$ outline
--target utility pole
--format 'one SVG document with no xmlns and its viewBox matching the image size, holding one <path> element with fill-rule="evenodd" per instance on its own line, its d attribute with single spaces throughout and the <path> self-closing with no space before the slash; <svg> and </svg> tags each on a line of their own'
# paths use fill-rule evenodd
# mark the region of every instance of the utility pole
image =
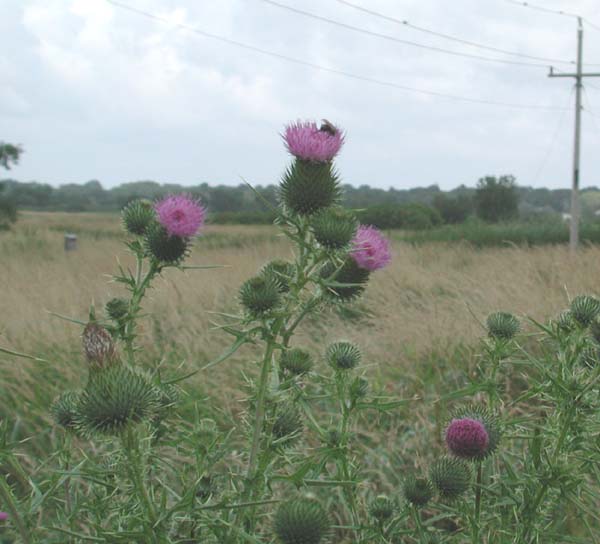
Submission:
<svg viewBox="0 0 600 544">
<path fill-rule="evenodd" d="M 570 237 L 569 246 L 572 253 L 578 248 L 579 236 L 580 211 L 579 196 L 580 166 L 581 130 L 581 112 L 582 110 L 581 99 L 584 77 L 600 77 L 600 73 L 582 73 L 583 39 L 583 26 L 581 17 L 577 17 L 578 21 L 577 64 L 577 69 L 576 73 L 554 73 L 553 67 L 550 68 L 549 77 L 574 77 L 576 81 L 575 124 L 575 130 L 573 160 L 573 170 L 571 202 Z"/>
</svg>

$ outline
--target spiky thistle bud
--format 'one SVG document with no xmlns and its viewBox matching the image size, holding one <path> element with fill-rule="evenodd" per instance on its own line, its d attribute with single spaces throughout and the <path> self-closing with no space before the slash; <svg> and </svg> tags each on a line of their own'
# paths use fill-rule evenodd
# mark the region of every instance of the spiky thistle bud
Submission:
<svg viewBox="0 0 600 544">
<path fill-rule="evenodd" d="M 273 425 L 273 434 L 276 439 L 278 445 L 288 446 L 298 439 L 302 431 L 303 425 L 299 411 L 293 404 L 286 404 L 281 407 Z"/>
<path fill-rule="evenodd" d="M 189 239 L 174 235 L 169 235 L 166 228 L 158 222 L 153 222 L 147 227 L 144 240 L 146 253 L 160 263 L 167 265 L 177 265 L 186 257 L 189 252 Z"/>
<path fill-rule="evenodd" d="M 380 523 L 384 523 L 392 518 L 396 509 L 396 504 L 392 499 L 385 495 L 379 495 L 370 502 L 368 509 L 371 516 Z"/>
<path fill-rule="evenodd" d="M 240 289 L 240 300 L 242 304 L 252 316 L 260 317 L 272 311 L 280 302 L 280 292 L 278 283 L 270 276 L 259 275 L 247 280 Z"/>
<path fill-rule="evenodd" d="M 555 321 L 558 329 L 566 333 L 570 333 L 575 329 L 577 325 L 570 310 L 563 310 L 557 317 Z"/>
<path fill-rule="evenodd" d="M 350 301 L 361 295 L 365 289 L 370 274 L 369 270 L 360 267 L 353 258 L 347 257 L 341 267 L 331 262 L 326 263 L 321 269 L 320 275 L 324 282 L 325 289 L 324 294 L 331 300 L 343 302 Z"/>
<path fill-rule="evenodd" d="M 332 250 L 337 250 L 342 249 L 348 246 L 356 233 L 358 226 L 358 222 L 352 214 L 342 208 L 335 207 L 322 210 L 318 212 L 312 217 L 311 222 L 312 229 L 316 239 L 323 247 Z"/>
<path fill-rule="evenodd" d="M 293 280 L 295 272 L 295 268 L 292 263 L 282 260 L 273 260 L 266 264 L 261 271 L 261 275 L 270 276 L 278 284 L 280 292 L 283 293 L 289 292 L 291 281 Z"/>
<path fill-rule="evenodd" d="M 451 419 L 446 429 L 445 435 L 446 443 L 452 453 L 465 459 L 482 460 L 495 452 L 501 440 L 502 432 L 498 417 L 484 406 L 476 405 L 468 405 L 452 411 Z M 476 423 L 482 426 L 483 434 L 480 427 L 476 427 Z M 484 432 L 487 436 L 487 442 L 484 438 Z"/>
<path fill-rule="evenodd" d="M 156 387 L 150 382 L 146 376 L 123 365 L 114 365 L 102 371 L 90 375 L 90 379 L 86 387 L 81 394 L 78 409 L 78 419 L 82 431 L 89 435 L 96 434 L 119 435 L 129 424 L 135 424 L 152 417 L 160 407 L 160 394 Z"/>
<path fill-rule="evenodd" d="M 78 408 L 79 398 L 79 393 L 72 391 L 67 391 L 58 396 L 54 401 L 50 410 L 55 423 L 64 428 L 65 430 L 75 432 L 77 427 Z"/>
<path fill-rule="evenodd" d="M 331 525 L 328 515 L 317 501 L 306 498 L 299 498 L 281 504 L 276 512 L 274 520 L 274 531 L 280 544 L 319 544 L 325 541 L 329 536 Z"/>
<path fill-rule="evenodd" d="M 329 346 L 326 352 L 326 360 L 334 369 L 343 371 L 355 368 L 361 362 L 361 352 L 356 346 L 348 342 L 337 342 Z"/>
<path fill-rule="evenodd" d="M 369 384 L 367 379 L 359 376 L 354 379 L 350 385 L 349 391 L 351 399 L 355 402 L 363 398 L 367 395 L 368 389 Z"/>
<path fill-rule="evenodd" d="M 459 459 L 447 457 L 442 457 L 434 462 L 430 468 L 430 478 L 434 486 L 437 490 L 441 498 L 452 501 L 464 493 L 469 489 L 471 481 L 471 471 L 468 465 L 463 461 Z"/>
<path fill-rule="evenodd" d="M 600 313 L 600 301 L 595 297 L 587 295 L 579 295 L 572 300 L 570 308 L 571 313 L 574 319 L 581 327 L 588 327 Z"/>
<path fill-rule="evenodd" d="M 82 342 L 84 353 L 89 364 L 95 368 L 104 368 L 112 365 L 118 361 L 118 357 L 112 336 L 106 329 L 94 322 L 89 322 L 85 327 L 82 336 Z"/>
<path fill-rule="evenodd" d="M 309 372 L 314 364 L 311 355 L 307 351 L 300 348 L 291 348 L 282 352 L 279 362 L 281 369 L 293 376 L 300 376 Z"/>
<path fill-rule="evenodd" d="M 153 204 L 149 200 L 141 199 L 128 203 L 122 211 L 122 219 L 125 229 L 130 233 L 135 235 L 142 236 L 146 233 L 146 230 L 149 226 L 156 218 L 156 216 Z"/>
<path fill-rule="evenodd" d="M 488 331 L 488 335 L 492 338 L 500 340 L 510 340 L 520 331 L 520 324 L 517 318 L 512 314 L 504 312 L 496 312 L 489 315 L 486 322 Z"/>
<path fill-rule="evenodd" d="M 404 479 L 403 490 L 404 496 L 408 502 L 418 507 L 424 506 L 433 498 L 433 487 L 431 483 L 427 478 L 421 477 L 415 477 L 412 473 Z"/>
<path fill-rule="evenodd" d="M 299 215 L 310 215 L 321 209 L 329 207 L 340 199 L 340 188 L 337 175 L 329 162 L 314 162 L 296 159 L 290 167 L 285 172 L 279 188 L 280 198 L 287 209 Z"/>
<path fill-rule="evenodd" d="M 105 307 L 107 315 L 113 320 L 117 322 L 121 321 L 128 313 L 129 309 L 129 305 L 128 301 L 122 298 L 113 298 L 107 302 Z"/>
</svg>

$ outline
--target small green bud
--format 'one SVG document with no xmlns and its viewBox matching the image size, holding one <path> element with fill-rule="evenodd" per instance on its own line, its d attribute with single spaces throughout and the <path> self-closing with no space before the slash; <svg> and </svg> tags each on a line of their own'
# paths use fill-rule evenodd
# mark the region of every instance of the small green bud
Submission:
<svg viewBox="0 0 600 544">
<path fill-rule="evenodd" d="M 318 212 L 312 217 L 311 222 L 312 229 L 316 239 L 323 247 L 332 250 L 337 250 L 342 249 L 348 246 L 356 233 L 358 226 L 358 222 L 354 216 L 342 208 L 328 208 Z"/>
<path fill-rule="evenodd" d="M 132 234 L 141 236 L 145 234 L 148 227 L 154 221 L 156 216 L 152 202 L 144 199 L 133 201 L 126 205 L 122 212 L 123 225 L 128 232 Z"/>
<path fill-rule="evenodd" d="M 282 352 L 279 363 L 282 370 L 293 376 L 300 376 L 309 372 L 313 366 L 313 362 L 312 358 L 308 352 L 300 348 L 291 348 Z"/>
<path fill-rule="evenodd" d="M 357 401 L 363 398 L 367 395 L 368 389 L 368 380 L 363 377 L 356 377 L 350 385 L 350 396 L 353 401 Z"/>
<path fill-rule="evenodd" d="M 273 278 L 269 276 L 255 276 L 244 283 L 240 289 L 240 300 L 242 304 L 252 316 L 259 317 L 268 313 L 274 309 L 280 302 L 280 293 L 279 286 Z"/>
<path fill-rule="evenodd" d="M 369 270 L 359 267 L 352 257 L 347 257 L 342 266 L 340 267 L 331 262 L 325 263 L 321 269 L 320 273 L 321 277 L 324 281 L 324 295 L 331 301 L 347 302 L 356 298 L 362 294 L 366 287 L 370 275 Z"/>
<path fill-rule="evenodd" d="M 56 398 L 51 407 L 51 413 L 56 424 L 68 431 L 76 431 L 77 425 L 77 411 L 79 399 L 79 393 L 72 391 L 67 391 Z"/>
<path fill-rule="evenodd" d="M 297 408 L 290 404 L 288 404 L 281 407 L 273 425 L 273 435 L 277 440 L 277 444 L 280 445 L 288 446 L 298 439 L 302 431 L 303 426 L 300 414 Z"/>
<path fill-rule="evenodd" d="M 275 260 L 266 264 L 261 271 L 261 275 L 270 276 L 278 284 L 280 292 L 283 293 L 289 292 L 290 288 L 290 284 L 294 277 L 295 269 L 293 264 L 283 260 Z"/>
<path fill-rule="evenodd" d="M 107 302 L 106 307 L 106 312 L 111 319 L 118 322 L 124 318 L 128 313 L 129 309 L 129 305 L 128 301 L 122 298 L 113 298 Z"/>
<path fill-rule="evenodd" d="M 520 331 L 520 323 L 514 315 L 504 312 L 497 312 L 489 315 L 487 319 L 487 326 L 489 337 L 501 340 L 510 340 Z"/>
<path fill-rule="evenodd" d="M 331 528 L 331 524 L 328 515 L 317 501 L 306 498 L 299 498 L 281 504 L 275 515 L 274 522 L 274 531 L 280 544 L 321 544 L 328 538 Z"/>
<path fill-rule="evenodd" d="M 329 346 L 326 353 L 326 360 L 335 370 L 349 370 L 354 368 L 361 362 L 361 352 L 356 346 L 348 342 L 338 342 Z"/>
<path fill-rule="evenodd" d="M 169 235 L 164 226 L 157 222 L 152 222 L 146 229 L 144 241 L 146 253 L 157 261 L 166 265 L 177 265 L 181 263 L 189 252 L 189 243 L 188 239 L 173 235 Z"/>
<path fill-rule="evenodd" d="M 564 331 L 562 332 L 568 333 L 572 332 L 576 327 L 576 323 L 570 310 L 564 310 L 557 316 L 556 320 L 556 324 L 559 330 Z"/>
<path fill-rule="evenodd" d="M 468 464 L 461 460 L 448 457 L 442 457 L 433 463 L 430 469 L 430 479 L 442 498 L 451 501 L 456 499 L 469 489 L 471 481 L 471 471 Z"/>
<path fill-rule="evenodd" d="M 582 327 L 588 327 L 600 313 L 600 301 L 595 297 L 587 295 L 579 295 L 572 300 L 570 309 L 574 320 Z"/>
<path fill-rule="evenodd" d="M 419 507 L 425 506 L 433 497 L 433 488 L 431 483 L 428 479 L 421 477 L 416 477 L 411 474 L 404 480 L 403 489 L 404 495 L 407 501 L 416 506 Z"/>
<path fill-rule="evenodd" d="M 385 495 L 379 495 L 369 503 L 369 514 L 380 523 L 384 523 L 392 518 L 396 509 L 396 505 L 394 501 Z"/>
</svg>

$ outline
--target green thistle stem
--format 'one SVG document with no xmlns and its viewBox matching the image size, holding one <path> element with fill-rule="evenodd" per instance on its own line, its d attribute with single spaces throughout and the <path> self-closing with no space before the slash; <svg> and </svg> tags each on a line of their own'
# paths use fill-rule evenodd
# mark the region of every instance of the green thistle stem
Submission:
<svg viewBox="0 0 600 544">
<path fill-rule="evenodd" d="M 27 544 L 31 543 L 30 534 L 26 526 L 19 513 L 16 501 L 10 488 L 5 480 L 4 476 L 0 476 L 0 497 L 7 510 L 9 511 L 11 523 L 15 526 L 22 540 L 23 544 Z"/>
<path fill-rule="evenodd" d="M 477 468 L 477 477 L 475 495 L 475 509 L 474 518 L 472 526 L 472 540 L 473 544 L 477 544 L 480 542 L 479 538 L 480 516 L 481 512 L 482 496 L 482 479 L 483 474 L 482 461 L 479 461 Z"/>
<path fill-rule="evenodd" d="M 411 511 L 414 522 L 417 529 L 418 538 L 420 543 L 426 544 L 426 533 L 422 523 L 421 517 L 418 508 L 414 505 L 411 506 Z"/>
</svg>

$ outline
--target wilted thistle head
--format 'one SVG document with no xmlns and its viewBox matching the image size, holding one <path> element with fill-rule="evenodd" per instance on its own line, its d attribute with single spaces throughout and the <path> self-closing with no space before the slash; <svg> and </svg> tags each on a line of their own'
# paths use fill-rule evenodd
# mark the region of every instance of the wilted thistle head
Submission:
<svg viewBox="0 0 600 544">
<path fill-rule="evenodd" d="M 331 525 L 328 515 L 317 501 L 306 498 L 299 498 L 280 504 L 274 518 L 274 531 L 280 544 L 319 544 L 325 541 L 329 536 Z"/>
<path fill-rule="evenodd" d="M 129 302 L 125 299 L 115 297 L 117 298 L 113 298 L 106 303 L 106 312 L 111 319 L 118 322 L 124 318 L 128 314 L 129 308 Z"/>
<path fill-rule="evenodd" d="M 352 249 L 350 253 L 351 257 L 360 268 L 370 271 L 374 271 L 382 268 L 388 265 L 391 261 L 391 254 L 389 242 L 378 229 L 372 226 L 360 225 L 352 241 Z"/>
<path fill-rule="evenodd" d="M 279 287 L 280 292 L 284 293 L 289 292 L 291 282 L 295 273 L 295 268 L 292 263 L 282 260 L 274 260 L 266 264 L 261 271 L 261 275 L 268 276 L 275 280 Z"/>
<path fill-rule="evenodd" d="M 353 259 L 348 256 L 341 267 L 331 262 L 327 262 L 322 268 L 320 274 L 325 281 L 324 295 L 333 301 L 345 302 L 350 301 L 361 295 L 365 289 L 370 273 L 367 269 L 359 267 Z"/>
<path fill-rule="evenodd" d="M 497 450 L 502 434 L 500 423 L 497 416 L 485 407 L 478 405 L 468 405 L 454 410 L 445 433 L 446 443 L 451 452 L 460 457 L 477 460 L 481 460 L 492 454 Z M 481 428 L 470 422 L 474 422 L 481 424 L 487 437 L 487 444 L 483 445 L 485 441 Z M 470 423 L 455 423 L 453 422 L 468 422 Z"/>
<path fill-rule="evenodd" d="M 304 160 L 296 160 L 285 172 L 279 188 L 280 199 L 287 209 L 299 215 L 310 215 L 322 209 L 330 207 L 339 200 L 340 196 L 339 180 L 330 163 L 322 163 L 308 162 Z"/>
<path fill-rule="evenodd" d="M 129 233 L 140 236 L 144 235 L 149 225 L 155 220 L 156 216 L 152 202 L 144 199 L 135 200 L 127 204 L 122 211 L 122 219 L 124 227 Z"/>
<path fill-rule="evenodd" d="M 491 314 L 487 318 L 486 323 L 489 337 L 500 340 L 510 340 L 520 331 L 520 324 L 517 318 L 512 314 L 504 312 L 496 312 Z"/>
<path fill-rule="evenodd" d="M 285 404 L 280 407 L 273 425 L 273 434 L 277 441 L 278 445 L 283 445 L 288 446 L 298 439 L 303 427 L 302 419 L 298 410 L 293 404 Z"/>
<path fill-rule="evenodd" d="M 344 142 L 344 135 L 342 131 L 325 120 L 319 128 L 315 122 L 307 121 L 298 121 L 295 123 L 291 123 L 285 127 L 285 131 L 283 135 L 286 147 L 291 154 L 298 158 L 306 161 L 323 162 L 329 162 L 336 156 Z"/>
<path fill-rule="evenodd" d="M 368 507 L 369 513 L 373 518 L 382 523 L 392 518 L 396 509 L 396 504 L 392 499 L 385 495 L 379 495 L 370 502 Z"/>
<path fill-rule="evenodd" d="M 249 279 L 240 287 L 239 297 L 242 304 L 251 316 L 259 317 L 268 313 L 278 306 L 280 299 L 280 292 L 278 283 L 269 275 L 260 275 Z"/>
<path fill-rule="evenodd" d="M 570 308 L 571 313 L 574 319 L 581 327 L 588 327 L 600 313 L 600 301 L 595 297 L 587 295 L 579 295 L 572 300 Z"/>
<path fill-rule="evenodd" d="M 421 477 L 415 477 L 412 473 L 404 479 L 403 488 L 403 493 L 407 501 L 416 506 L 421 507 L 427 504 L 433 496 L 433 488 L 431 483 L 427 478 Z"/>
<path fill-rule="evenodd" d="M 359 376 L 354 379 L 350 385 L 349 393 L 351 399 L 355 402 L 363 398 L 367 395 L 368 389 L 369 384 L 367 379 L 361 376 Z"/>
<path fill-rule="evenodd" d="M 358 223 L 355 217 L 350 213 L 342 208 L 332 207 L 317 212 L 311 219 L 311 224 L 314 235 L 317 241 L 324 247 L 331 250 L 337 250 L 342 249 L 348 246 L 354 237 L 358 227 Z"/>
<path fill-rule="evenodd" d="M 79 399 L 79 393 L 72 391 L 67 391 L 58 396 L 54 401 L 50 409 L 53 418 L 56 424 L 64 428 L 65 430 L 75 432 L 77 428 L 78 407 Z"/>
<path fill-rule="evenodd" d="M 279 362 L 281 369 L 293 376 L 300 376 L 305 374 L 310 371 L 313 365 L 313 361 L 311 355 L 307 351 L 300 348 L 291 348 L 282 352 Z"/>
<path fill-rule="evenodd" d="M 117 435 L 129 425 L 141 422 L 153 416 L 159 407 L 159 393 L 156 387 L 149 381 L 147 377 L 123 365 L 114 365 L 91 375 L 88 384 L 81 394 L 78 409 L 78 422 L 82 431 L 90 435 L 97 433 L 102 434 Z"/>
<path fill-rule="evenodd" d="M 328 346 L 326 353 L 326 360 L 334 369 L 343 371 L 353 369 L 360 363 L 362 355 L 358 347 L 348 342 L 338 342 Z"/>
<path fill-rule="evenodd" d="M 471 480 L 471 471 L 468 465 L 463 461 L 459 459 L 446 457 L 442 457 L 434 462 L 430 468 L 430 477 L 431 481 L 438 492 L 441 498 L 448 500 L 454 500 L 464 493 L 469 489 Z"/>
<path fill-rule="evenodd" d="M 181 237 L 176 235 L 170 235 L 165 227 L 157 222 L 153 222 L 147 228 L 144 241 L 146 253 L 159 262 L 168 265 L 177 265 L 188 255 L 190 244 L 188 238 Z"/>
<path fill-rule="evenodd" d="M 155 209 L 159 223 L 165 228 L 168 235 L 186 238 L 194 236 L 203 225 L 205 217 L 205 210 L 198 200 L 188 195 L 171 195 L 166 197 L 155 204 Z"/>
<path fill-rule="evenodd" d="M 85 327 L 82 336 L 82 342 L 84 353 L 89 364 L 95 368 L 104 368 L 118 362 L 118 357 L 112 336 L 106 329 L 94 322 L 89 322 Z"/>
</svg>

